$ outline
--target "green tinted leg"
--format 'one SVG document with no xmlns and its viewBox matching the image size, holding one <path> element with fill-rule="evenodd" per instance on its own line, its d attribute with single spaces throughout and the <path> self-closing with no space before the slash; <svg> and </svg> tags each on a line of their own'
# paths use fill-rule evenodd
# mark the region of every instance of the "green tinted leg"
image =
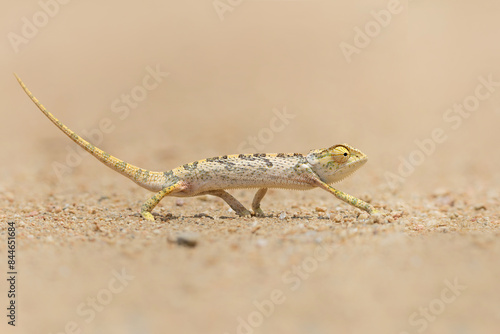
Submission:
<svg viewBox="0 0 500 334">
<path fill-rule="evenodd" d="M 154 221 L 154 217 L 151 212 L 155 207 L 161 200 L 162 198 L 180 189 L 180 184 L 176 184 L 169 187 L 165 188 L 158 192 L 152 197 L 143 204 L 141 208 L 141 214 L 143 218 L 149 221 Z"/>
<path fill-rule="evenodd" d="M 375 214 L 379 212 L 371 205 L 367 203 L 362 200 L 341 191 L 336 189 L 325 183 L 320 180 L 317 180 L 317 185 L 331 193 L 339 199 L 355 207 L 365 211 L 371 214 Z"/>
</svg>

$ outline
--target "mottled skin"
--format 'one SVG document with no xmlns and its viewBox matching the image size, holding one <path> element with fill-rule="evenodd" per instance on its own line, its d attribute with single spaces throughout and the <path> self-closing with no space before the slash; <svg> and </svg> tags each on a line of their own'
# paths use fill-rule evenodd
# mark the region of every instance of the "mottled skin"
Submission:
<svg viewBox="0 0 500 334">
<path fill-rule="evenodd" d="M 329 148 L 312 150 L 307 155 L 279 153 L 266 154 L 262 153 L 250 154 L 228 155 L 205 159 L 186 164 L 166 172 L 153 172 L 136 167 L 110 155 L 84 140 L 54 117 L 32 94 L 17 75 L 15 75 L 22 88 L 35 104 L 52 122 L 75 142 L 107 166 L 127 177 L 146 189 L 157 193 L 142 205 L 141 214 L 147 220 L 155 220 L 151 212 L 164 196 L 188 197 L 207 194 L 221 197 L 238 215 L 249 217 L 252 213 L 224 189 L 238 188 L 259 188 L 253 199 L 252 205 L 253 215 L 264 216 L 260 203 L 269 188 L 280 188 L 306 190 L 319 187 L 331 193 L 343 201 L 371 214 L 377 212 L 371 205 L 328 185 L 339 181 L 353 173 L 367 161 L 367 157 L 360 151 L 346 144 L 336 145 Z"/>
</svg>

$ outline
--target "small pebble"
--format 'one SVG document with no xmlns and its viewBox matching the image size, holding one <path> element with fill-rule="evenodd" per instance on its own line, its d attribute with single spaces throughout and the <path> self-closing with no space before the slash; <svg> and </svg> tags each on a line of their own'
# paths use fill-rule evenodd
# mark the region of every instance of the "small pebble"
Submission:
<svg viewBox="0 0 500 334">
<path fill-rule="evenodd" d="M 360 214 L 358 218 L 362 220 L 368 219 L 369 218 L 369 214 L 365 212 L 364 212 Z"/>
<path fill-rule="evenodd" d="M 481 210 L 487 210 L 486 206 L 483 204 L 478 204 L 474 205 L 474 210 L 478 211 Z"/>
<path fill-rule="evenodd" d="M 195 247 L 198 243 L 198 241 L 199 237 L 197 233 L 189 232 L 183 232 L 178 235 L 176 239 L 176 243 L 181 246 L 190 247 L 190 248 Z"/>
<path fill-rule="evenodd" d="M 392 213 L 392 218 L 395 219 L 401 218 L 403 216 L 403 212 L 401 211 L 396 211 Z"/>
<path fill-rule="evenodd" d="M 261 225 L 258 225 L 254 227 L 251 231 L 251 233 L 255 233 L 257 231 L 261 228 Z"/>
<path fill-rule="evenodd" d="M 265 239 L 257 239 L 256 241 L 256 245 L 260 247 L 265 247 L 268 243 L 269 242 Z"/>
</svg>

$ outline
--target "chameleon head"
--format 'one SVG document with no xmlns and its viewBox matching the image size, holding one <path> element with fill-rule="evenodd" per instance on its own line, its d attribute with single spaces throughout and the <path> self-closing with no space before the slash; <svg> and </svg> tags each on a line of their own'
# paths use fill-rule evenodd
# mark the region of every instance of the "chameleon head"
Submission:
<svg viewBox="0 0 500 334">
<path fill-rule="evenodd" d="M 336 145 L 329 148 L 313 150 L 309 152 L 306 158 L 312 169 L 321 179 L 323 181 L 328 184 L 340 181 L 351 174 L 367 162 L 367 156 L 360 151 L 346 144 Z"/>
</svg>

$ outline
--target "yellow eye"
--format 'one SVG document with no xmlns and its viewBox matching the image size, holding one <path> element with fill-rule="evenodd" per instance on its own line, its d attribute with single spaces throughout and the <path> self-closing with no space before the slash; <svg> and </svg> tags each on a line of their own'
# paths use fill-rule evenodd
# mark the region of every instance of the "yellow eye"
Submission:
<svg viewBox="0 0 500 334">
<path fill-rule="evenodd" d="M 339 145 L 337 146 L 335 146 L 332 152 L 332 156 L 334 161 L 338 163 L 343 163 L 347 162 L 350 157 L 350 152 L 345 146 Z"/>
</svg>

